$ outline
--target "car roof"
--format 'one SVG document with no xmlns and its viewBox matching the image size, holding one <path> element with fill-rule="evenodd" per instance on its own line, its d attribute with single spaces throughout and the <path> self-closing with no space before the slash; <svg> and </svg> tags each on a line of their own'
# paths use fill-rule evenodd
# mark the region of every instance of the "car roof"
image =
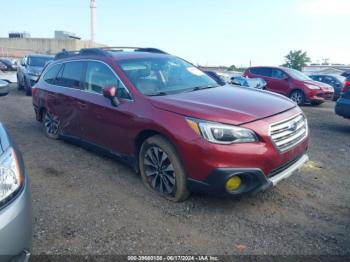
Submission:
<svg viewBox="0 0 350 262">
<path fill-rule="evenodd" d="M 264 68 L 277 69 L 282 69 L 280 70 L 288 69 L 292 69 L 290 68 L 285 67 L 281 66 L 280 67 L 272 66 L 251 66 L 253 67 L 249 67 L 248 69 L 257 68 Z"/>
<path fill-rule="evenodd" d="M 111 59 L 116 61 L 128 59 L 154 58 L 167 57 L 172 57 L 168 53 L 156 48 L 150 48 L 128 47 L 103 47 L 99 48 L 84 48 L 78 51 L 71 51 L 63 50 L 55 55 L 54 60 L 56 61 L 60 60 L 67 61 L 86 59 L 111 60 Z"/>
</svg>

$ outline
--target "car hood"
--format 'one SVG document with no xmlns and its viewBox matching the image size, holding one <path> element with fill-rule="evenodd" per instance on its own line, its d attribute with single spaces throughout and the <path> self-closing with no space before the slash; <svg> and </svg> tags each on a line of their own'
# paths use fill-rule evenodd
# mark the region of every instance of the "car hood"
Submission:
<svg viewBox="0 0 350 262">
<path fill-rule="evenodd" d="M 150 97 L 150 100 L 154 107 L 191 117 L 205 120 L 238 125 L 264 118 L 277 114 L 295 107 L 295 103 L 288 99 L 280 95 L 265 91 L 239 87 L 234 87 L 227 85 L 221 87 L 163 96 Z"/>
<path fill-rule="evenodd" d="M 41 74 L 43 67 L 39 66 L 28 66 L 27 71 L 28 69 L 28 73 L 29 72 L 39 75 Z"/>
</svg>

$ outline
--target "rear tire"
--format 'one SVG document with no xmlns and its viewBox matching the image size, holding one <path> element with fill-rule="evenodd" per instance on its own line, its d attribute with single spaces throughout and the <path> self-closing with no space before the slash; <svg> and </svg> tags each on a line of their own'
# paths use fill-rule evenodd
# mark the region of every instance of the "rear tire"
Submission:
<svg viewBox="0 0 350 262">
<path fill-rule="evenodd" d="M 314 101 L 316 102 L 311 102 L 312 105 L 317 106 L 322 104 L 324 102 Z"/>
<path fill-rule="evenodd" d="M 52 114 L 51 114 L 46 111 L 43 112 L 42 120 L 43 128 L 46 135 L 48 137 L 55 140 L 59 139 L 60 126 L 59 128 L 59 126 L 60 122 L 58 118 Z"/>
<path fill-rule="evenodd" d="M 155 192 L 171 201 L 177 202 L 181 202 L 187 199 L 190 195 L 187 189 L 186 176 L 184 169 L 174 146 L 170 142 L 160 135 L 156 135 L 147 139 L 142 145 L 139 154 L 139 167 L 142 179 L 146 187 L 152 191 Z"/>
<path fill-rule="evenodd" d="M 303 91 L 299 90 L 295 90 L 290 93 L 289 98 L 293 101 L 298 105 L 303 105 L 305 102 L 305 95 Z"/>
</svg>

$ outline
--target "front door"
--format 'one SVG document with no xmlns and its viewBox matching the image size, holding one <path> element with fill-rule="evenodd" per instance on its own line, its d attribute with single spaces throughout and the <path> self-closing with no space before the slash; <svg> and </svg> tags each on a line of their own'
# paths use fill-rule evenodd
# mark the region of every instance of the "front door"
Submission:
<svg viewBox="0 0 350 262">
<path fill-rule="evenodd" d="M 86 108 L 82 113 L 80 125 L 83 130 L 83 139 L 93 144 L 108 150 L 116 154 L 125 154 L 127 151 L 125 140 L 127 140 L 128 131 L 132 116 L 130 110 L 130 105 L 131 99 L 128 91 L 111 68 L 106 63 L 95 61 L 87 61 L 86 72 L 84 80 L 84 93 L 83 98 Z M 118 92 L 118 96 L 120 103 L 117 107 L 112 105 L 110 100 L 106 98 L 102 95 L 103 88 L 108 86 L 113 86 L 117 88 Z"/>
<path fill-rule="evenodd" d="M 288 95 L 290 90 L 289 89 L 290 84 L 289 81 L 289 77 L 281 70 L 274 68 L 273 68 L 271 73 L 271 77 L 268 82 L 269 90 L 270 90 L 274 92 L 279 93 L 284 95 Z"/>
</svg>

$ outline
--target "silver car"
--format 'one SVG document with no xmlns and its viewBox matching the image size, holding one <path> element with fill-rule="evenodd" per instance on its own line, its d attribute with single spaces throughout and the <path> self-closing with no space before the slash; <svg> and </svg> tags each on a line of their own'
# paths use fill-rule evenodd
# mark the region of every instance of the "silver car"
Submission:
<svg viewBox="0 0 350 262">
<path fill-rule="evenodd" d="M 11 140 L 8 135 L 3 125 L 0 122 L 0 262 L 15 261 L 29 261 L 32 244 L 32 225 L 31 202 L 28 175 L 26 174 L 21 154 Z"/>
<path fill-rule="evenodd" d="M 8 94 L 10 90 L 9 83 L 5 81 L 1 80 L 0 81 L 0 96 L 3 96 Z"/>
<path fill-rule="evenodd" d="M 24 57 L 21 61 L 17 68 L 17 84 L 18 90 L 22 90 L 24 89 L 26 93 L 26 95 L 30 96 L 32 91 L 32 87 L 36 82 L 40 76 L 41 73 L 46 64 L 52 60 L 53 60 L 53 56 L 40 54 L 32 54 Z"/>
</svg>

